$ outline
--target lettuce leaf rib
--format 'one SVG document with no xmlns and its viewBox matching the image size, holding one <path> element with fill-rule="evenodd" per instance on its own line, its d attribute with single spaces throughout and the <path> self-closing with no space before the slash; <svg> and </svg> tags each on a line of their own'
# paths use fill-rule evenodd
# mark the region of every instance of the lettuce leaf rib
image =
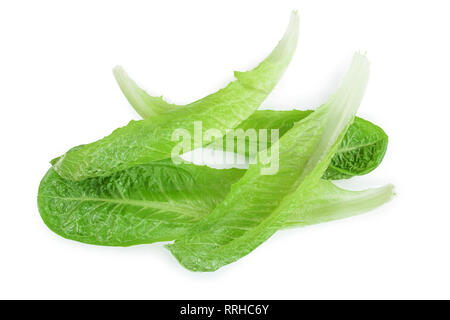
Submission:
<svg viewBox="0 0 450 320">
<path fill-rule="evenodd" d="M 237 126 L 257 109 L 274 87 L 283 74 L 293 55 L 297 44 L 299 19 L 297 13 L 293 12 L 285 34 L 277 46 L 267 58 L 251 71 L 236 74 L 237 79 L 221 90 L 192 103 L 182 108 L 176 108 L 171 112 L 158 115 L 146 120 L 132 121 L 126 126 L 118 129 L 105 138 L 89 144 L 75 147 L 62 156 L 52 161 L 53 168 L 64 178 L 77 181 L 96 176 L 108 176 L 116 172 L 144 163 L 169 158 L 173 147 L 177 145 L 178 141 L 172 141 L 172 135 L 175 129 L 186 129 L 194 140 L 194 121 L 201 121 L 204 131 L 211 128 L 219 130 L 223 134 L 229 129 Z M 136 100 L 138 95 L 134 95 L 130 100 Z"/>
<path fill-rule="evenodd" d="M 288 215 L 284 214 L 291 201 L 297 201 L 300 205 L 308 190 L 315 187 L 319 182 L 344 136 L 361 102 L 369 74 L 369 63 L 363 55 L 355 54 L 348 72 L 336 94 L 307 118 L 297 123 L 279 140 L 275 143 L 279 149 L 279 171 L 274 175 L 261 175 L 263 165 L 259 163 L 251 166 L 240 180 L 232 186 L 231 191 L 219 205 L 173 244 L 166 246 L 183 266 L 192 271 L 214 271 L 245 256 L 269 238 L 275 232 L 282 227 Z"/>
</svg>

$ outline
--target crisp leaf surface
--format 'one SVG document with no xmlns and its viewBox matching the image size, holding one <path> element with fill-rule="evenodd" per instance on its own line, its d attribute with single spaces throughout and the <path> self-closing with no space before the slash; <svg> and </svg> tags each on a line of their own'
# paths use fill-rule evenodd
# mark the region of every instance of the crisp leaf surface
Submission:
<svg viewBox="0 0 450 320">
<path fill-rule="evenodd" d="M 231 185 L 243 175 L 243 170 L 233 169 L 216 170 L 208 167 L 189 164 L 174 165 L 169 161 L 161 161 L 134 167 L 107 177 L 92 178 L 81 181 L 73 181 L 62 178 L 51 168 L 41 181 L 38 197 L 39 210 L 43 219 L 50 229 L 63 237 L 87 243 L 114 246 L 123 246 L 160 241 L 172 240 L 184 233 L 188 227 L 210 212 L 228 193 Z"/>
<path fill-rule="evenodd" d="M 338 150 L 334 156 L 330 165 L 324 175 L 324 178 L 332 180 L 344 179 L 359 175 L 364 175 L 377 168 L 382 161 L 386 152 L 388 141 L 388 137 L 381 128 L 366 120 L 356 117 L 354 122 L 349 128 Z"/>
</svg>

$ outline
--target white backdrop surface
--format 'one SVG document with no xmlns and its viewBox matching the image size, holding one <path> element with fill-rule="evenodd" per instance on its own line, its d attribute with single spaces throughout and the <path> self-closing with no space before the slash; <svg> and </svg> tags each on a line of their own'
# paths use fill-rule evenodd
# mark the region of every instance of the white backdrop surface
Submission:
<svg viewBox="0 0 450 320">
<path fill-rule="evenodd" d="M 449 98 L 450 55 L 448 1 L 113 1 L 17 1 L 0 2 L 0 67 L 1 147 L 0 298 L 145 298 L 149 299 L 240 298 L 290 299 L 311 298 L 450 298 L 450 230 L 448 149 L 450 105 Z M 394 183 L 398 195 L 393 201 L 365 215 L 306 228 L 279 232 L 247 257 L 214 273 L 192 273 L 182 268 L 161 244 L 121 248 L 97 247 L 66 240 L 49 231 L 40 218 L 36 204 L 37 189 L 41 178 L 49 167 L 48 161 L 73 146 L 98 139 L 132 119 L 138 119 L 115 83 L 111 69 L 119 63 L 151 94 L 163 94 L 171 102 L 188 103 L 222 87 L 233 78 L 232 70 L 248 70 L 267 55 L 281 37 L 292 9 L 298 9 L 301 19 L 299 45 L 290 68 L 261 108 L 282 109 L 315 107 L 324 102 L 337 87 L 355 50 L 367 50 L 372 70 L 367 92 L 358 114 L 379 125 L 386 131 L 390 139 L 387 154 L 381 166 L 371 174 L 339 183 L 353 189 Z"/>
</svg>

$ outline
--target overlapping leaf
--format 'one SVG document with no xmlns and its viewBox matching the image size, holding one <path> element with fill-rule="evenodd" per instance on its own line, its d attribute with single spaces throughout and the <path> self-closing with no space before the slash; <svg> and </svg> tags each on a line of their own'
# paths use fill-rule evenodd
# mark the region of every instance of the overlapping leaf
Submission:
<svg viewBox="0 0 450 320">
<path fill-rule="evenodd" d="M 129 102 L 145 120 L 133 121 L 97 142 L 76 147 L 51 162 L 53 166 L 44 177 L 39 187 L 38 204 L 41 216 L 50 229 L 63 237 L 91 244 L 121 246 L 175 240 L 168 248 L 184 267 L 194 271 L 213 271 L 248 254 L 279 229 L 313 224 L 347 217 L 370 210 L 388 201 L 393 195 L 392 185 L 361 191 L 346 191 L 323 179 L 340 179 L 365 174 L 376 168 L 382 160 L 387 147 L 387 137 L 382 129 L 367 121 L 354 116 L 362 98 L 368 78 L 368 61 L 363 55 L 355 54 L 351 67 L 338 91 L 316 111 L 255 111 L 277 83 L 290 61 L 295 50 L 298 34 L 298 15 L 294 12 L 284 37 L 268 57 L 252 71 L 235 73 L 236 80 L 217 92 L 185 106 L 166 103 L 161 97 L 153 97 L 137 86 L 121 67 L 115 67 L 114 73 L 119 85 Z M 189 149 L 203 146 L 223 150 L 227 137 L 223 135 L 230 129 L 278 129 L 281 139 L 258 145 L 252 153 L 246 140 L 244 149 L 234 139 L 234 151 L 260 160 L 266 149 L 279 158 L 268 165 L 279 164 L 278 169 L 270 175 L 264 174 L 267 164 L 259 162 L 248 169 L 217 169 L 185 163 L 176 165 L 168 159 L 176 142 L 171 138 L 175 129 L 184 129 L 194 138 L 194 121 L 201 121 L 204 129 L 217 129 L 220 137 L 208 145 L 197 145 L 192 140 Z"/>
<path fill-rule="evenodd" d="M 356 116 L 354 122 L 349 128 L 328 169 L 324 174 L 324 178 L 334 180 L 350 178 L 354 176 L 367 174 L 377 168 L 382 161 L 385 154 L 388 142 L 388 137 L 382 129 L 376 125 Z M 116 68 L 114 72 L 117 82 L 135 110 L 145 119 L 172 111 L 177 108 L 184 107 L 167 103 L 159 97 L 151 97 L 134 82 L 122 68 Z M 265 129 L 269 131 L 273 129 L 279 130 L 279 137 L 283 136 L 294 124 L 311 114 L 312 110 L 291 110 L 287 111 L 257 110 L 235 128 L 244 130 L 253 129 L 257 130 Z M 245 139 L 245 148 L 238 148 L 238 138 L 233 136 L 234 152 L 239 153 L 243 150 L 243 155 L 249 157 L 256 156 L 250 152 L 249 139 Z M 226 135 L 222 140 L 213 142 L 205 147 L 214 149 L 225 150 L 227 138 Z M 269 148 L 272 142 L 269 134 L 266 145 L 257 144 L 256 151 Z"/>
<path fill-rule="evenodd" d="M 226 130 L 233 128 L 246 119 L 255 111 L 271 91 L 281 77 L 289 63 L 295 51 L 298 35 L 298 14 L 293 12 L 287 31 L 277 46 L 267 58 L 251 71 L 235 73 L 237 80 L 215 93 L 181 108 L 176 108 L 172 112 L 164 113 L 146 120 L 132 121 L 126 126 L 118 129 L 105 138 L 89 144 L 75 147 L 62 156 L 52 161 L 53 168 L 64 178 L 77 181 L 96 176 L 108 176 L 115 172 L 153 161 L 170 158 L 173 147 L 179 143 L 171 138 L 175 129 L 183 129 L 190 133 L 192 141 L 190 148 L 194 148 L 194 121 L 202 121 L 203 130 L 215 129 L 224 134 Z"/>
<path fill-rule="evenodd" d="M 168 247 L 183 266 L 194 271 L 213 271 L 248 254 L 282 227 L 287 218 L 286 211 L 292 201 L 301 202 L 305 197 L 306 193 L 317 185 L 330 162 L 351 123 L 362 98 L 368 78 L 369 68 L 367 59 L 359 54 L 355 54 L 352 64 L 340 88 L 330 100 L 309 116 L 296 124 L 275 144 L 279 151 L 279 171 L 273 175 L 265 175 L 260 172 L 265 165 L 258 163 L 250 166 L 245 174 L 232 188 L 229 194 L 212 212 L 197 223 L 185 234 Z"/>
<path fill-rule="evenodd" d="M 113 246 L 124 246 L 173 240 L 181 236 L 204 216 L 212 212 L 217 205 L 224 200 L 231 188 L 246 172 L 242 169 L 217 169 L 189 164 L 174 165 L 171 161 L 162 161 L 138 166 L 116 173 L 109 177 L 92 178 L 81 181 L 74 181 L 62 178 L 51 168 L 41 181 L 38 196 L 38 203 L 40 214 L 49 228 L 62 237 L 90 244 Z M 289 217 L 283 227 L 303 226 L 347 217 L 370 210 L 389 200 L 392 195 L 392 186 L 360 191 L 346 191 L 327 181 L 322 181 L 306 194 L 301 205 L 288 207 Z"/>
</svg>

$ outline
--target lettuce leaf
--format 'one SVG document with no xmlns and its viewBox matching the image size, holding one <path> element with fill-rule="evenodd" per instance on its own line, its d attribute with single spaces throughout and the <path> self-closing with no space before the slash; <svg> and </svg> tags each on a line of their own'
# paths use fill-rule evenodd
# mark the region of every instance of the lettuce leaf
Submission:
<svg viewBox="0 0 450 320">
<path fill-rule="evenodd" d="M 324 179 L 334 180 L 345 179 L 360 175 L 365 175 L 378 167 L 384 158 L 388 143 L 388 136 L 380 127 L 359 117 L 355 117 L 354 123 L 350 126 L 330 165 L 324 174 Z M 144 119 L 171 111 L 179 107 L 185 107 L 167 103 L 160 97 L 153 97 L 149 95 L 136 84 L 121 67 L 115 67 L 114 72 L 117 82 L 130 103 L 133 107 Z M 257 130 L 264 129 L 278 129 L 280 138 L 297 122 L 311 114 L 312 110 L 291 110 L 285 111 L 263 110 L 256 110 L 251 116 L 238 125 L 235 129 L 253 129 Z M 234 152 L 241 153 L 247 157 L 254 157 L 256 154 L 251 154 L 248 139 L 244 149 L 237 148 L 237 138 L 234 136 Z M 226 146 L 226 137 L 221 141 L 215 141 L 205 147 L 212 149 L 224 150 Z M 266 146 L 258 144 L 257 150 L 263 150 L 270 147 L 272 142 L 269 134 Z"/>
<path fill-rule="evenodd" d="M 245 72 L 235 72 L 236 80 L 217 92 L 181 108 L 176 108 L 171 112 L 158 115 L 146 120 L 132 121 L 126 126 L 118 129 L 105 138 L 89 144 L 75 147 L 60 157 L 51 162 L 55 171 L 65 178 L 77 181 L 96 176 L 108 176 L 116 172 L 141 164 L 163 159 L 169 158 L 172 150 L 179 142 L 172 140 L 172 135 L 175 129 L 183 129 L 189 131 L 194 142 L 194 122 L 201 120 L 204 131 L 211 128 L 219 130 L 223 134 L 229 129 L 235 127 L 253 113 L 269 94 L 281 77 L 289 63 L 295 51 L 297 43 L 299 19 L 297 13 L 293 12 L 286 32 L 277 46 L 264 61 L 251 71 Z M 139 95 L 129 95 L 131 101 L 139 101 Z M 191 149 L 196 144 L 191 142 Z"/>
<path fill-rule="evenodd" d="M 109 246 L 126 246 L 173 240 L 181 236 L 200 219 L 211 212 L 223 200 L 232 187 L 246 172 L 241 169 L 218 169 L 190 164 L 175 165 L 169 159 L 138 166 L 116 173 L 109 177 L 99 177 L 78 181 L 63 179 L 51 167 L 40 183 L 38 196 L 38 206 L 42 219 L 50 229 L 60 236 L 85 243 Z M 308 225 L 347 217 L 367 211 L 383 204 L 392 197 L 393 189 L 389 186 L 361 191 L 346 191 L 327 181 L 320 181 L 318 185 L 306 194 L 301 205 L 288 207 L 288 217 L 283 228 Z"/>
<path fill-rule="evenodd" d="M 348 72 L 337 92 L 323 105 L 310 115 L 296 124 L 271 147 L 272 151 L 279 149 L 279 171 L 273 175 L 262 175 L 262 169 L 266 166 L 259 162 L 250 166 L 243 177 L 232 187 L 230 192 L 220 204 L 208 215 L 203 218 L 174 243 L 166 246 L 183 266 L 192 271 L 214 271 L 245 256 L 269 238 L 282 227 L 288 217 L 287 210 L 293 201 L 300 205 L 308 191 L 315 187 L 324 173 L 351 123 L 363 97 L 369 74 L 369 64 L 365 56 L 356 53 Z"/>
<path fill-rule="evenodd" d="M 114 174 L 108 177 L 98 177 L 77 181 L 64 179 L 51 168 L 41 181 L 38 194 L 38 207 L 42 218 L 49 228 L 63 237 L 86 243 L 113 246 L 124 246 L 161 241 L 173 240 L 184 233 L 191 225 L 210 212 L 229 192 L 231 184 L 237 181 L 243 174 L 244 170 L 232 169 L 217 170 L 208 167 L 189 164 L 174 165 L 170 160 L 163 160 L 149 164 L 137 166 Z"/>
<path fill-rule="evenodd" d="M 384 131 L 379 127 L 368 121 L 360 118 L 355 118 L 354 122 L 349 128 L 345 136 L 324 175 L 323 179 L 335 180 L 351 178 L 353 176 L 358 176 L 367 174 L 379 166 L 385 155 L 388 143 L 388 137 Z"/>
</svg>

